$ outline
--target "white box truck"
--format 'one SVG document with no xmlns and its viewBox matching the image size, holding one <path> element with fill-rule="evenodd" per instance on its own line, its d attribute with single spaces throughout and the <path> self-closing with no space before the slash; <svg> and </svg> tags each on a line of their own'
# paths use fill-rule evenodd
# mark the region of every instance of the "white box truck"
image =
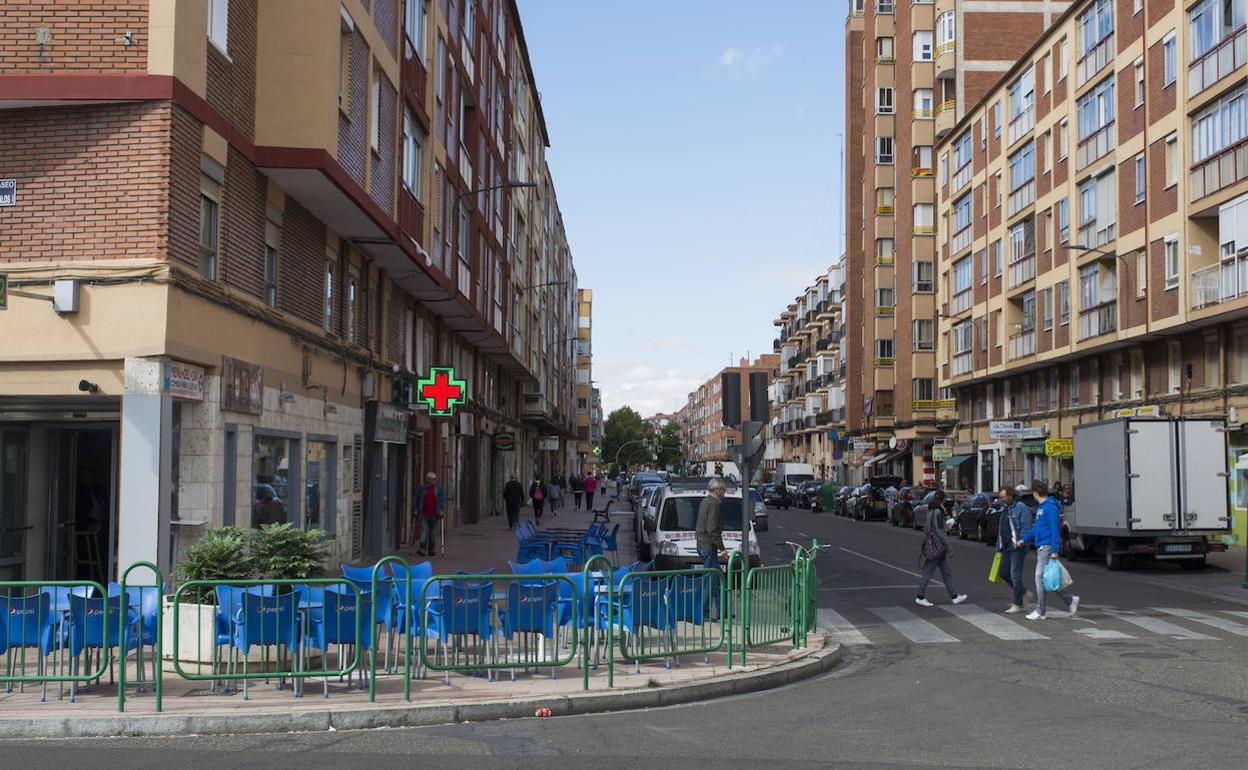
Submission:
<svg viewBox="0 0 1248 770">
<path fill-rule="evenodd" d="M 1074 432 L 1074 474 L 1076 499 L 1063 513 L 1064 544 L 1071 559 L 1086 555 L 1102 555 L 1109 570 L 1121 569 L 1128 558 L 1177 561 L 1184 569 L 1203 569 L 1207 552 L 1226 549 L 1221 537 L 1229 532 L 1231 523 L 1226 425 L 1224 419 L 1186 418 L 1122 418 L 1075 426 Z"/>
<path fill-rule="evenodd" d="M 778 463 L 772 475 L 772 482 L 785 487 L 790 494 L 794 494 L 801 483 L 814 480 L 815 476 L 812 465 L 803 463 Z"/>
</svg>

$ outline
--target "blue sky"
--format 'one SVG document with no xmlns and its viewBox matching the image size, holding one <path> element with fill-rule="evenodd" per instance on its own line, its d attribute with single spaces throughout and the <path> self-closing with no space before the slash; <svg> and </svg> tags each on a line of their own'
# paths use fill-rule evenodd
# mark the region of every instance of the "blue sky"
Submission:
<svg viewBox="0 0 1248 770">
<path fill-rule="evenodd" d="M 581 286 L 594 289 L 594 379 L 602 389 L 607 412 L 627 403 L 645 415 L 675 409 L 691 389 L 737 357 L 772 351 L 775 316 L 835 259 L 841 247 L 840 173 L 843 91 L 843 27 L 846 3 L 823 0 L 785 0 L 781 3 L 731 0 L 520 0 L 522 18 L 552 143 L 548 155 Z"/>
</svg>

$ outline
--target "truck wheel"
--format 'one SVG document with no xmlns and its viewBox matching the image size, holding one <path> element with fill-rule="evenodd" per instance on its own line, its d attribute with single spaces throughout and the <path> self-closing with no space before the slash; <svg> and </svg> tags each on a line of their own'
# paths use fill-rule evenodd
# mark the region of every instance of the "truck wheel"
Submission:
<svg viewBox="0 0 1248 770">
<path fill-rule="evenodd" d="M 1197 558 L 1180 560 L 1179 563 L 1182 569 L 1188 571 L 1194 571 L 1204 569 L 1206 565 L 1206 558 L 1202 556 L 1203 557 Z"/>
<path fill-rule="evenodd" d="M 1105 550 L 1105 558 L 1106 568 L 1111 571 L 1117 571 L 1123 568 L 1126 557 L 1122 554 L 1113 552 L 1114 543 L 1107 541 L 1104 546 Z"/>
</svg>

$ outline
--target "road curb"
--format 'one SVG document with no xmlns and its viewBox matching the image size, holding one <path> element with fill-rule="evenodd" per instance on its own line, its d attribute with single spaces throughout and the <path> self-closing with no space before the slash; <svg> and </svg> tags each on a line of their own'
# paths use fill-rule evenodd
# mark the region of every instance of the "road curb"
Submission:
<svg viewBox="0 0 1248 770">
<path fill-rule="evenodd" d="M 601 691 L 549 697 L 531 697 L 459 703 L 401 704 L 293 712 L 249 713 L 163 714 L 11 719 L 0 719 L 0 739 L 125 737 L 199 735 L 262 734 L 429 726 L 533 717 L 536 708 L 549 708 L 552 716 L 569 716 L 670 706 L 777 688 L 822 674 L 836 667 L 842 661 L 841 645 L 828 638 L 824 648 L 799 659 L 752 672 L 736 673 L 680 685 L 613 691 Z"/>
</svg>

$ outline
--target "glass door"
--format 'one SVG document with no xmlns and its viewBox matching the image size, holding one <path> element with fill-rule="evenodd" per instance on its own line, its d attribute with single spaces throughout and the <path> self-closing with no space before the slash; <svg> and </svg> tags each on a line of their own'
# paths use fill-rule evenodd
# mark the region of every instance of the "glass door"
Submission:
<svg viewBox="0 0 1248 770">
<path fill-rule="evenodd" d="M 21 580 L 24 576 L 25 558 L 27 533 L 31 527 L 27 525 L 26 508 L 26 492 L 29 445 L 26 430 L 0 430 L 0 580 Z"/>
</svg>

